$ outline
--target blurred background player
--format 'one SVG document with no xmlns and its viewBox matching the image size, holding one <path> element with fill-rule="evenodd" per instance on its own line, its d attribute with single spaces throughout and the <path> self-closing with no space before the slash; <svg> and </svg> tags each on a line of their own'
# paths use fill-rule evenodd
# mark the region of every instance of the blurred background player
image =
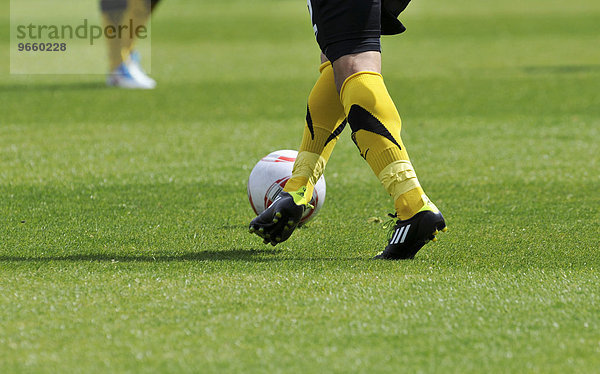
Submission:
<svg viewBox="0 0 600 374">
<path fill-rule="evenodd" d="M 298 224 L 306 207 L 311 199 L 314 186 L 322 173 L 340 134 L 348 123 L 352 132 L 352 138 L 361 154 L 394 201 L 396 224 L 385 248 L 375 259 L 411 259 L 429 240 L 435 240 L 438 230 L 445 231 L 446 225 L 443 216 L 422 189 L 401 138 L 401 119 L 384 83 L 381 73 L 381 54 L 380 35 L 385 34 L 399 34 L 406 30 L 397 18 L 411 0 L 307 0 L 316 38 L 322 52 L 319 78 L 309 96 L 303 138 L 290 180 L 273 204 L 250 223 L 250 232 L 258 235 L 267 243 L 275 245 L 288 239 Z"/>
<path fill-rule="evenodd" d="M 145 73 L 142 68 L 140 62 L 140 54 L 134 49 L 135 41 L 135 36 L 130 38 L 129 28 L 127 31 L 114 38 L 107 38 L 108 43 L 109 73 L 106 81 L 108 86 L 118 87 L 132 89 L 154 89 L 157 83 Z M 150 17 L 153 10 L 160 0 L 100 0 L 100 6 L 105 27 L 112 26 L 116 29 L 120 26 L 133 27 L 134 31 L 139 26 L 145 25 Z"/>
</svg>

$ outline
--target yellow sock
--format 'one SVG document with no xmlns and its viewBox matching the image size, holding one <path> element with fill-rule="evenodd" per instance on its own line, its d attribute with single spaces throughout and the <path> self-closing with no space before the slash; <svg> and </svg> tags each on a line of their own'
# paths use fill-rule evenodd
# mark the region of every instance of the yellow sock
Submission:
<svg viewBox="0 0 600 374">
<path fill-rule="evenodd" d="M 145 26 L 151 14 L 151 4 L 150 0 L 128 0 L 126 24 L 128 25 L 132 25 L 134 31 L 140 26 Z M 130 38 L 128 33 L 126 37 L 123 37 L 122 54 L 126 60 L 131 53 L 136 38 Z"/>
<path fill-rule="evenodd" d="M 127 6 L 127 0 L 109 1 L 101 1 L 102 15 L 105 27 L 112 26 L 116 31 L 122 23 L 125 17 Z M 113 38 L 106 38 L 107 40 L 109 63 L 110 72 L 114 70 L 123 62 L 122 49 L 122 39 L 116 36 Z"/>
<path fill-rule="evenodd" d="M 289 192 L 297 191 L 302 187 L 306 186 L 305 199 L 308 203 L 312 197 L 314 186 L 323 173 L 327 162 L 340 135 L 346 124 L 344 111 L 340 101 L 335 84 L 333 70 L 330 62 L 326 62 L 320 66 L 321 75 L 312 90 L 308 98 L 307 113 L 302 142 L 294 166 L 291 179 L 286 183 L 284 191 Z"/>
<path fill-rule="evenodd" d="M 396 212 L 400 219 L 408 219 L 418 212 L 425 205 L 431 204 L 421 187 L 400 136 L 401 128 L 401 120 L 396 108 L 385 86 L 382 76 L 378 73 L 363 71 L 355 74 L 346 79 L 341 90 L 341 100 L 352 131 L 352 138 L 360 152 L 382 183 L 385 188 L 394 200 Z"/>
</svg>

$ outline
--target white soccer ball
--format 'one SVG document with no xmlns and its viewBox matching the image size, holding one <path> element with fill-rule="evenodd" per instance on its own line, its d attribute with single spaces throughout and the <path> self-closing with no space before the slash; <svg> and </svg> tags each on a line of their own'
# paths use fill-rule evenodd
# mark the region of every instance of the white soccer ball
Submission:
<svg viewBox="0 0 600 374">
<path fill-rule="evenodd" d="M 296 159 L 297 151 L 291 150 L 280 150 L 271 153 L 261 159 L 254 167 L 250 174 L 247 187 L 248 197 L 250 204 L 257 215 L 261 213 L 269 207 L 283 189 L 292 174 L 293 165 Z M 315 207 L 306 210 L 301 220 L 300 224 L 304 224 L 314 218 L 323 205 L 326 194 L 326 183 L 323 175 L 316 183 L 310 204 Z"/>
</svg>

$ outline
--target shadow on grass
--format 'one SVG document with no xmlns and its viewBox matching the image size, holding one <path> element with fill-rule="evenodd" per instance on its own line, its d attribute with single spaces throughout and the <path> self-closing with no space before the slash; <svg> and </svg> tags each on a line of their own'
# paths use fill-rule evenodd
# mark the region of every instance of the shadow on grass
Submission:
<svg viewBox="0 0 600 374">
<path fill-rule="evenodd" d="M 263 262 L 290 261 L 332 261 L 363 260 L 362 258 L 356 257 L 315 258 L 305 257 L 297 257 L 291 258 L 286 256 L 276 257 L 264 257 L 284 253 L 284 250 L 271 249 L 247 250 L 243 249 L 232 249 L 234 250 L 192 252 L 179 255 L 167 255 L 163 254 L 151 255 L 137 255 L 133 254 L 127 255 L 99 254 L 79 254 L 48 256 L 10 256 L 0 255 L 0 262 L 97 262 L 121 262 L 125 263 L 146 262 L 150 263 L 155 262 L 218 261 Z"/>
<path fill-rule="evenodd" d="M 103 82 L 87 82 L 76 82 L 54 83 L 34 83 L 12 84 L 0 85 L 0 93 L 7 92 L 42 91 L 76 91 L 97 90 L 112 89 Z"/>
</svg>

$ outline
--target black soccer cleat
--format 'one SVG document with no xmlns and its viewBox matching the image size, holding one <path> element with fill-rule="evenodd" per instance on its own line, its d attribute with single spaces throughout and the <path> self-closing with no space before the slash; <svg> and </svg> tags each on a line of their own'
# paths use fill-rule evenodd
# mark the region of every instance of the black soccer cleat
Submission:
<svg viewBox="0 0 600 374">
<path fill-rule="evenodd" d="M 298 191 L 290 193 L 282 191 L 274 202 L 264 211 L 251 221 L 249 228 L 249 232 L 257 235 L 263 239 L 264 244 L 270 244 L 274 246 L 288 239 L 299 224 L 305 210 L 309 205 L 303 204 L 304 198 L 305 186 Z"/>
<path fill-rule="evenodd" d="M 397 221 L 388 244 L 384 250 L 373 259 L 397 260 L 406 259 L 413 259 L 417 252 L 426 244 L 430 241 L 437 241 L 435 236 L 440 231 L 445 232 L 447 229 L 444 218 L 437 208 L 432 204 L 427 204 L 419 212 L 409 219 Z"/>
</svg>

